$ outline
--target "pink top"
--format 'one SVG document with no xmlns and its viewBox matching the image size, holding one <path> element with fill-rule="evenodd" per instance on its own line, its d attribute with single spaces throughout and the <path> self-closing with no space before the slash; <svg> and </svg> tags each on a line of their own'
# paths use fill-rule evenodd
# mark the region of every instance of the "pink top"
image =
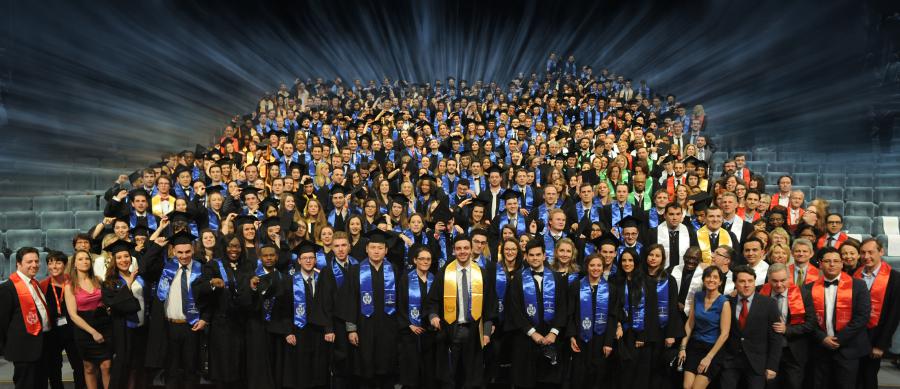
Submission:
<svg viewBox="0 0 900 389">
<path fill-rule="evenodd" d="M 102 305 L 101 298 L 101 292 L 100 288 L 94 288 L 94 292 L 88 292 L 78 286 L 75 290 L 75 297 L 78 311 L 93 311 Z"/>
</svg>

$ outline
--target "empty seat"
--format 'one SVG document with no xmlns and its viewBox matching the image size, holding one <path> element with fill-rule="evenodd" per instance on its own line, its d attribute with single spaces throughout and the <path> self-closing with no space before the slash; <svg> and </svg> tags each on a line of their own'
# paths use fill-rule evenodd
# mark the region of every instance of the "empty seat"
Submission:
<svg viewBox="0 0 900 389">
<path fill-rule="evenodd" d="M 813 173 L 795 173 L 793 176 L 794 184 L 804 186 L 813 187 L 817 185 L 817 174 Z"/>
<path fill-rule="evenodd" d="M 5 279 L 9 277 L 8 262 L 6 256 L 2 253 L 0 253 L 0 279 Z"/>
<path fill-rule="evenodd" d="M 788 175 L 788 173 L 778 170 L 773 170 L 770 165 L 769 170 L 765 175 L 766 183 L 768 184 L 777 185 L 779 178 L 783 176 Z"/>
<path fill-rule="evenodd" d="M 820 168 L 820 164 L 813 162 L 802 162 L 794 164 L 794 172 L 799 173 L 810 173 L 817 174 Z"/>
<path fill-rule="evenodd" d="M 27 197 L 0 197 L 0 212 L 24 211 L 31 210 L 32 208 L 31 198 Z"/>
<path fill-rule="evenodd" d="M 36 229 L 19 229 L 15 230 L 9 230 L 6 234 L 6 247 L 14 252 L 20 248 L 28 246 L 31 247 L 39 248 L 44 246 L 43 231 Z"/>
<path fill-rule="evenodd" d="M 18 211 L 16 212 L 6 212 L 6 218 L 5 229 L 35 229 L 39 228 L 37 217 L 33 211 Z"/>
<path fill-rule="evenodd" d="M 845 230 L 852 234 L 871 234 L 872 228 L 872 218 L 864 216 L 844 216 L 844 226 Z"/>
<path fill-rule="evenodd" d="M 95 188 L 95 178 L 93 173 L 85 172 L 70 172 L 67 176 L 67 189 L 75 191 L 91 190 Z"/>
<path fill-rule="evenodd" d="M 66 210 L 66 198 L 63 196 L 38 196 L 33 198 L 33 210 L 38 213 L 48 211 L 62 211 Z"/>
<path fill-rule="evenodd" d="M 845 204 L 843 201 L 837 200 L 830 200 L 828 201 L 829 207 L 829 212 L 832 213 L 836 213 L 842 215 L 844 214 L 844 209 Z"/>
<path fill-rule="evenodd" d="M 764 161 L 747 161 L 747 167 L 750 168 L 751 172 L 754 174 L 764 175 L 766 172 L 768 163 Z"/>
<path fill-rule="evenodd" d="M 789 161 L 773 161 L 768 164 L 768 170 L 772 171 L 787 172 L 793 172 L 794 166 L 794 161 L 787 162 Z"/>
<path fill-rule="evenodd" d="M 45 251 L 39 251 L 39 260 L 40 266 L 37 273 L 35 277 L 37 279 L 45 279 L 48 275 L 48 267 L 46 264 L 46 259 L 49 253 Z"/>
<path fill-rule="evenodd" d="M 798 190 L 803 192 L 805 197 L 805 201 L 809 201 L 814 198 L 813 197 L 813 193 L 812 189 L 808 186 L 802 185 L 793 185 L 792 190 Z"/>
<path fill-rule="evenodd" d="M 900 174 L 876 174 L 874 178 L 875 180 L 876 186 L 895 187 L 900 187 Z M 890 171 L 895 171 L 894 169 Z"/>
<path fill-rule="evenodd" d="M 726 160 L 728 159 L 728 153 L 726 152 L 718 151 L 720 152 L 715 152 L 712 157 L 713 158 L 712 163 L 713 164 L 720 164 Z"/>
<path fill-rule="evenodd" d="M 849 201 L 845 203 L 845 214 L 851 216 L 859 216 L 874 217 L 876 212 L 876 207 L 874 203 L 868 202 L 863 202 Z"/>
<path fill-rule="evenodd" d="M 845 191 L 845 201 L 851 201 L 874 202 L 874 193 L 872 187 L 847 187 Z"/>
<path fill-rule="evenodd" d="M 778 153 L 778 160 L 781 161 L 789 161 L 793 162 L 802 160 L 801 159 L 801 153 L 799 152 L 784 152 L 784 151 Z"/>
<path fill-rule="evenodd" d="M 757 151 L 754 155 L 754 160 L 757 161 L 762 161 L 769 162 L 776 161 L 777 157 L 777 153 L 770 151 Z"/>
<path fill-rule="evenodd" d="M 67 210 L 72 211 L 78 211 L 97 210 L 97 196 L 93 195 L 72 195 L 67 197 Z"/>
<path fill-rule="evenodd" d="M 765 193 L 772 194 L 777 193 L 779 189 L 777 185 L 771 184 L 767 184 L 765 188 Z"/>
<path fill-rule="evenodd" d="M 900 235 L 900 219 L 896 216 L 883 216 L 874 218 L 873 225 L 873 232 L 877 234 L 896 234 Z"/>
<path fill-rule="evenodd" d="M 818 175 L 818 186 L 832 186 L 843 187 L 845 184 L 846 175 L 842 173 L 824 173 Z"/>
<path fill-rule="evenodd" d="M 878 189 L 877 202 L 900 202 L 900 187 L 883 187 Z"/>
<path fill-rule="evenodd" d="M 72 238 L 80 231 L 73 229 L 55 229 L 46 231 L 46 249 L 61 251 L 68 255 L 72 254 L 74 250 L 72 246 Z"/>
<path fill-rule="evenodd" d="M 843 201 L 844 196 L 843 187 L 823 186 L 818 186 L 816 189 L 816 197 L 821 198 L 828 200 L 834 200 Z"/>
<path fill-rule="evenodd" d="M 900 216 L 900 202 L 881 202 L 878 207 L 878 214 L 881 216 Z"/>
<path fill-rule="evenodd" d="M 75 216 L 74 228 L 84 232 L 86 232 L 98 224 L 102 222 L 103 218 L 103 211 L 77 211 L 74 216 Z"/>
<path fill-rule="evenodd" d="M 873 176 L 870 174 L 848 174 L 846 181 L 846 186 L 851 187 L 873 187 Z"/>
<path fill-rule="evenodd" d="M 40 217 L 42 230 L 59 229 L 71 229 L 73 226 L 73 214 L 69 211 L 62 211 L 60 212 L 43 212 Z"/>
</svg>

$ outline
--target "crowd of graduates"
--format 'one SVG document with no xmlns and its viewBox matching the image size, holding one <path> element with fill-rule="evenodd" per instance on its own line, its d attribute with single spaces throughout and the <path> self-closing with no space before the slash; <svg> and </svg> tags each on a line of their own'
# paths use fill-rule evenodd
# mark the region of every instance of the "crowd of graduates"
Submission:
<svg viewBox="0 0 900 389">
<path fill-rule="evenodd" d="M 692 107 L 606 69 L 598 71 L 552 53 L 541 71 L 505 84 L 449 78 L 431 83 L 300 80 L 260 99 L 251 113 L 233 117 L 216 144 L 164 155 L 160 162 L 120 177 L 106 193 L 105 219 L 89 232 L 73 237 L 74 255 L 52 252 L 42 264 L 34 247 L 16 251 L 17 270 L 0 288 L 0 348 L 15 367 L 16 388 L 61 388 L 62 350 L 72 365 L 77 388 L 142 388 L 161 378 L 169 388 L 194 387 L 202 378 L 222 388 L 490 387 L 753 388 L 876 388 L 879 366 L 900 318 L 900 278 L 882 258 L 884 250 L 875 238 L 858 242 L 843 233 L 843 216 L 828 211 L 828 204 L 793 189 L 790 174 L 779 178 L 777 193 L 767 193 L 764 178 L 750 171 L 742 154 L 725 161 L 712 161 L 711 125 L 700 104 Z M 34 280 L 39 266 L 48 266 L 49 279 Z M 712 163 L 722 166 L 721 176 L 710 176 Z"/>
</svg>

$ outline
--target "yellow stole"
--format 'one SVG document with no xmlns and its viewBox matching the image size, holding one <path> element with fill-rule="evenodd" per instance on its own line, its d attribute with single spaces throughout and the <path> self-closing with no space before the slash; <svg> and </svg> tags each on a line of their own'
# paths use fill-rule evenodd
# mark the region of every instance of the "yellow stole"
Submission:
<svg viewBox="0 0 900 389">
<path fill-rule="evenodd" d="M 712 254 L 710 238 L 710 232 L 706 226 L 704 226 L 697 231 L 698 244 L 701 250 L 702 259 L 702 263 L 709 265 L 711 262 L 711 252 Z M 728 231 L 721 227 L 718 234 L 718 246 L 728 245 L 726 246 L 734 247 L 729 234 Z"/>
<path fill-rule="evenodd" d="M 457 319 L 457 280 L 458 262 L 455 260 L 446 266 L 444 277 L 443 300 L 443 312 L 444 320 L 449 324 L 453 324 Z M 471 277 L 471 305 L 470 309 L 472 318 L 477 321 L 480 321 L 482 314 L 484 291 L 484 285 L 481 268 L 477 264 L 473 263 L 469 265 Z M 482 327 L 479 323 L 479 332 L 483 331 Z M 483 346 L 483 336 L 480 340 Z"/>
</svg>

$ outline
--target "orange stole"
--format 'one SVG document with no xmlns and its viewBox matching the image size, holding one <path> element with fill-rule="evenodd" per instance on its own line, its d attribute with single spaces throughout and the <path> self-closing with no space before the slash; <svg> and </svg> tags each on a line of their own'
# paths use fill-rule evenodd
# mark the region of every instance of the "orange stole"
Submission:
<svg viewBox="0 0 900 389">
<path fill-rule="evenodd" d="M 789 285 L 788 290 L 788 308 L 790 312 L 790 325 L 798 325 L 804 323 L 805 308 L 800 290 L 796 285 Z M 767 283 L 762 286 L 759 293 L 766 296 L 771 296 L 771 285 Z"/>
<path fill-rule="evenodd" d="M 836 304 L 834 310 L 835 328 L 835 332 L 842 331 L 849 322 L 852 316 L 852 280 L 850 276 L 842 272 L 839 278 L 837 295 L 836 296 Z M 822 330 L 826 330 L 825 315 L 825 296 L 824 277 L 821 277 L 814 282 L 812 289 L 812 295 L 818 323 Z"/>
<path fill-rule="evenodd" d="M 872 306 L 869 322 L 867 324 L 868 329 L 876 327 L 879 323 L 882 310 L 888 282 L 890 277 L 891 269 L 887 262 L 882 262 L 879 271 L 874 281 L 870 290 L 870 294 Z M 861 267 L 854 273 L 854 278 L 858 279 L 862 279 L 863 267 Z"/>
</svg>

